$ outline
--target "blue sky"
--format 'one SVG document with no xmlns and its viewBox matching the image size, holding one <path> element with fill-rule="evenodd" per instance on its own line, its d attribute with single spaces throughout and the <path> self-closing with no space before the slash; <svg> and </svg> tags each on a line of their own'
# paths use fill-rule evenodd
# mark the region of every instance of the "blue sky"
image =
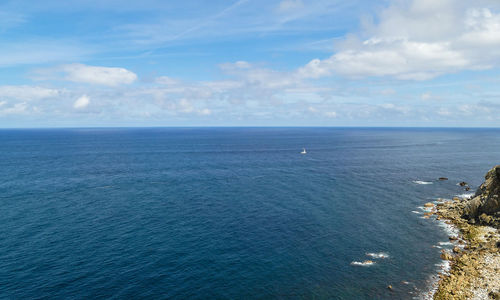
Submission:
<svg viewBox="0 0 500 300">
<path fill-rule="evenodd" d="M 157 126 L 411 126 L 500 127 L 500 2 L 492 0 L 464 1 L 453 0 L 321 1 L 294 0 L 184 1 L 2 1 L 0 8 L 0 127 Z"/>
</svg>

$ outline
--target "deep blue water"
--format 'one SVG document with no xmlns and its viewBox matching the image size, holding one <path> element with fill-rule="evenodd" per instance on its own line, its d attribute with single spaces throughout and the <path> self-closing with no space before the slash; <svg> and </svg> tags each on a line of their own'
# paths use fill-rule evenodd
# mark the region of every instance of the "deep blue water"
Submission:
<svg viewBox="0 0 500 300">
<path fill-rule="evenodd" d="M 480 184 L 487 169 L 500 162 L 500 129 L 228 128 L 156 128 L 152 129 L 110 129 L 0 130 L 0 297 L 13 299 L 172 298 L 263 299 L 270 298 L 389 299 L 412 298 L 411 292 L 425 291 L 440 259 L 438 249 L 431 247 L 448 236 L 436 224 L 412 212 L 425 203 L 439 197 L 451 197 L 464 191 L 455 183 L 465 180 L 475 187 Z M 350 265 L 354 261 L 369 259 L 366 252 L 387 252 L 389 259 L 372 259 L 377 263 L 368 267 Z M 430 181 L 428 185 L 414 184 L 415 180 Z M 449 177 L 449 181 L 435 181 L 440 176 Z M 386 288 L 389 283 L 395 288 L 392 293 Z M 304 146 L 308 155 L 299 154 Z"/>
</svg>

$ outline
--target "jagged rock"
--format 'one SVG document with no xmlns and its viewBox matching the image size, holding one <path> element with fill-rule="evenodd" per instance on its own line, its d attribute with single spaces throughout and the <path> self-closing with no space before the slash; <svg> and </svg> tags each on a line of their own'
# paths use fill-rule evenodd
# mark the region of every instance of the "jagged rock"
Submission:
<svg viewBox="0 0 500 300">
<path fill-rule="evenodd" d="M 441 253 L 441 258 L 444 260 L 451 260 L 449 261 L 453 260 L 453 256 L 446 252 L 442 252 L 444 253 Z"/>
<path fill-rule="evenodd" d="M 473 219 L 477 217 L 479 213 L 479 209 L 482 203 L 481 200 L 480 196 L 478 196 L 468 201 L 468 202 L 464 210 L 464 217 L 468 219 Z"/>
<path fill-rule="evenodd" d="M 493 291 L 488 294 L 488 296 L 492 299 L 500 299 L 500 290 L 496 292 Z"/>
<path fill-rule="evenodd" d="M 492 215 L 500 212 L 500 165 L 497 165 L 487 173 L 485 177 L 485 181 L 478 189 L 474 198 L 468 201 L 463 213 L 463 217 L 467 219 L 474 219 L 478 218 L 481 214 Z"/>
<path fill-rule="evenodd" d="M 491 216 L 487 215 L 484 213 L 479 216 L 479 218 L 480 222 L 484 224 L 488 224 L 491 223 L 493 218 Z"/>
</svg>

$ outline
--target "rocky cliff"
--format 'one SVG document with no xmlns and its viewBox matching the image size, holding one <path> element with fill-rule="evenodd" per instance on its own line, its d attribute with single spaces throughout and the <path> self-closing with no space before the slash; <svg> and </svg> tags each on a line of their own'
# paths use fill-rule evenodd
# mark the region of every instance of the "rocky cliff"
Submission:
<svg viewBox="0 0 500 300">
<path fill-rule="evenodd" d="M 494 226 L 498 228 L 500 227 L 500 165 L 497 165 L 486 174 L 485 181 L 478 189 L 474 197 L 466 203 L 462 217 L 469 220 L 470 223 L 474 223 L 478 222 L 484 225 Z"/>
</svg>

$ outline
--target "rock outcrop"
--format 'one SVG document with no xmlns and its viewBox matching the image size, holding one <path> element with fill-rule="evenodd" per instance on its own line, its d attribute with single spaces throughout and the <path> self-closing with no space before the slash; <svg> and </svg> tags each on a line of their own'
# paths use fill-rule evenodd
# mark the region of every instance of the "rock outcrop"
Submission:
<svg viewBox="0 0 500 300">
<path fill-rule="evenodd" d="M 490 225 L 498 227 L 500 224 L 500 165 L 497 165 L 486 174 L 485 181 L 478 189 L 474 197 L 465 204 L 462 217 L 469 220 L 473 223 L 478 222 L 485 225 Z"/>
<path fill-rule="evenodd" d="M 500 296 L 500 180 L 500 165 L 495 167 L 486 174 L 485 182 L 481 185 L 472 199 L 461 199 L 439 203 L 436 207 L 437 217 L 454 226 L 461 231 L 458 237 L 454 235 L 448 238 L 454 245 L 451 250 L 442 251 L 441 258 L 449 261 L 451 269 L 448 274 L 440 274 L 440 280 L 436 291 L 432 298 L 436 300 L 474 299 L 495 299 Z"/>
</svg>

